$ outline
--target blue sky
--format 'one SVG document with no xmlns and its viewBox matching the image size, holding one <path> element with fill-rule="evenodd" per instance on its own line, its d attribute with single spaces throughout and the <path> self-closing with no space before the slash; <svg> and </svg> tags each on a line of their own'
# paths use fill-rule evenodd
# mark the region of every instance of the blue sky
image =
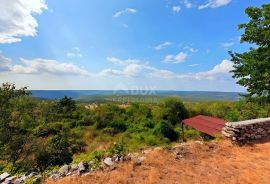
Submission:
<svg viewBox="0 0 270 184">
<path fill-rule="evenodd" d="M 0 82 L 13 82 L 20 86 L 28 86 L 32 89 L 146 89 L 173 90 L 220 91 L 245 91 L 245 89 L 237 85 L 229 72 L 232 68 L 232 64 L 229 60 L 228 50 L 242 52 L 248 49 L 250 45 L 238 43 L 242 32 L 236 29 L 238 24 L 247 22 L 248 18 L 244 13 L 245 8 L 249 6 L 260 6 L 268 1 L 263 0 L 248 1 L 238 0 L 122 0 L 56 0 L 30 0 L 26 1 L 20 0 L 0 0 Z"/>
</svg>

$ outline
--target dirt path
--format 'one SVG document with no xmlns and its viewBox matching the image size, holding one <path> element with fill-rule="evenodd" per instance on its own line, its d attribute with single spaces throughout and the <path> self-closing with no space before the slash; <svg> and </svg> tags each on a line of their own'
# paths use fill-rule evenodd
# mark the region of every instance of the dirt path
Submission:
<svg viewBox="0 0 270 184">
<path fill-rule="evenodd" d="M 107 172 L 98 171 L 86 176 L 69 178 L 65 178 L 56 182 L 49 181 L 48 184 L 56 183 L 57 184 L 181 184 L 200 184 L 219 184 L 226 183 L 233 184 L 235 183 L 270 184 L 270 143 L 264 143 L 251 146 L 238 147 L 231 144 L 231 142 L 223 141 L 215 144 L 214 142 L 201 145 L 197 143 L 189 143 L 185 145 L 180 145 L 172 150 L 163 150 L 157 149 L 149 151 L 144 155 L 146 159 L 141 166 L 135 166 L 132 161 L 123 164 L 113 171 Z"/>
</svg>

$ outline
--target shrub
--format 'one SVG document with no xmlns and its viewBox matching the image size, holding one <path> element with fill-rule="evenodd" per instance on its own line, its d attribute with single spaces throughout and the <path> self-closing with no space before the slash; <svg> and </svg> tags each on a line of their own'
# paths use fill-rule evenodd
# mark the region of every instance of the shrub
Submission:
<svg viewBox="0 0 270 184">
<path fill-rule="evenodd" d="M 144 119 L 144 121 L 143 119 L 141 123 L 142 125 L 143 126 L 147 128 L 151 128 L 150 129 L 154 128 L 155 125 L 154 124 L 152 120 L 150 119 Z"/>
<path fill-rule="evenodd" d="M 72 112 L 73 111 L 76 109 L 76 105 L 74 100 L 71 99 L 73 98 L 69 98 L 66 96 L 60 100 L 57 104 L 57 110 L 59 113 L 63 113 L 63 114 Z"/>
<path fill-rule="evenodd" d="M 163 102 L 161 112 L 162 116 L 162 120 L 163 119 L 169 122 L 173 125 L 175 125 L 181 121 L 182 120 L 188 117 L 188 112 L 185 107 L 183 103 L 177 98 L 168 98 Z"/>
<path fill-rule="evenodd" d="M 39 170 L 43 170 L 50 166 L 56 166 L 56 165 L 60 166 L 64 164 L 68 164 L 68 163 L 72 162 L 72 154 L 70 150 L 69 149 L 70 145 L 66 136 L 62 134 L 58 134 L 60 135 L 53 136 L 47 143 L 40 147 L 39 151 L 36 154 L 36 159 L 37 167 Z"/>
<path fill-rule="evenodd" d="M 107 104 L 106 105 L 102 105 L 98 107 L 94 110 L 94 114 L 93 118 L 95 123 L 96 128 L 98 129 L 102 129 L 108 127 L 111 122 L 114 121 L 124 121 L 125 119 L 125 111 L 119 107 L 115 105 Z"/>
<path fill-rule="evenodd" d="M 123 144 L 119 143 L 114 143 L 107 151 L 108 154 L 111 155 L 120 154 L 124 152 L 125 150 L 125 148 Z"/>
<path fill-rule="evenodd" d="M 161 135 L 167 138 L 172 142 L 178 140 L 180 135 L 179 132 L 176 131 L 171 124 L 165 121 L 160 121 L 162 122 L 159 122 L 156 126 L 154 130 L 154 133 L 157 134 Z"/>
<path fill-rule="evenodd" d="M 110 128 L 113 128 L 115 134 L 116 133 L 123 132 L 127 130 L 127 126 L 125 122 L 121 121 L 112 121 L 109 125 Z"/>
<path fill-rule="evenodd" d="M 37 129 L 36 128 L 35 135 L 36 135 L 40 137 L 46 137 L 50 135 L 55 135 L 62 131 L 67 131 L 68 128 L 67 127 L 65 124 L 66 123 L 60 122 L 56 122 L 52 123 L 49 123 L 40 125 Z"/>
</svg>

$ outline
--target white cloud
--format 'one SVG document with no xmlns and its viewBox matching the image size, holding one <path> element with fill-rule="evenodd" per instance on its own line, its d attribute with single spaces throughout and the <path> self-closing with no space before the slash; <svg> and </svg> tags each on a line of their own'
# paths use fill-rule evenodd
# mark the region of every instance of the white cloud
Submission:
<svg viewBox="0 0 270 184">
<path fill-rule="evenodd" d="M 173 6 L 172 9 L 174 12 L 179 13 L 181 9 L 181 7 L 179 6 Z"/>
<path fill-rule="evenodd" d="M 142 70 L 145 66 L 147 64 L 143 64 L 140 60 L 134 59 L 128 59 L 124 60 L 116 57 L 106 57 L 107 61 L 118 66 L 122 67 L 124 68 L 118 69 L 112 69 L 110 68 L 102 70 L 98 75 L 107 76 L 119 76 L 134 77 L 138 75 Z"/>
<path fill-rule="evenodd" d="M 131 63 L 133 64 L 129 64 L 125 66 L 122 70 L 110 69 L 112 68 L 102 70 L 100 73 L 100 75 L 105 76 L 122 76 L 131 77 L 135 77 L 141 72 L 144 67 L 144 65 L 140 64 L 139 64 Z"/>
<path fill-rule="evenodd" d="M 145 67 L 148 71 L 149 76 L 152 77 L 163 79 L 181 79 L 188 78 L 188 75 L 184 74 L 178 74 L 172 71 L 160 69 L 150 66 L 147 66 Z"/>
<path fill-rule="evenodd" d="M 117 12 L 112 16 L 115 18 L 119 18 L 119 17 L 124 15 L 127 14 L 134 14 L 138 11 L 135 9 L 131 8 L 127 8 L 125 9 Z"/>
<path fill-rule="evenodd" d="M 108 62 L 118 65 L 122 66 L 132 64 L 140 63 L 140 61 L 135 59 L 131 59 L 123 60 L 116 57 L 108 57 L 106 58 Z"/>
<path fill-rule="evenodd" d="M 185 6 L 187 8 L 192 8 L 193 6 L 194 5 L 190 2 L 188 1 L 190 0 L 183 0 L 182 2 Z"/>
<path fill-rule="evenodd" d="M 166 48 L 171 45 L 172 45 L 172 42 L 167 41 L 165 42 L 160 44 L 154 47 L 156 51 L 157 50 L 161 50 Z"/>
<path fill-rule="evenodd" d="M 2 68 L 2 70 L 4 70 L 9 69 L 12 65 L 12 60 L 8 58 L 7 58 L 1 54 L 1 51 L 0 53 L 0 72 Z"/>
<path fill-rule="evenodd" d="M 224 42 L 220 44 L 225 50 L 227 50 L 235 44 L 234 42 Z"/>
<path fill-rule="evenodd" d="M 129 28 L 129 25 L 127 24 L 123 24 L 121 25 L 125 28 Z"/>
<path fill-rule="evenodd" d="M 83 56 L 79 47 L 75 47 L 71 50 L 66 52 L 66 56 L 72 58 L 77 58 L 75 57 L 79 58 L 83 57 Z"/>
<path fill-rule="evenodd" d="M 115 64 L 119 66 L 123 66 L 123 68 L 118 70 L 109 68 L 110 69 L 105 69 L 100 72 L 100 75 L 105 76 L 118 76 L 135 77 L 139 77 L 139 76 L 143 77 L 151 76 L 149 77 L 166 78 L 166 79 L 173 78 L 178 78 L 179 76 L 173 72 L 168 70 L 159 69 L 141 61 L 136 59 L 130 59 L 124 60 L 117 58 L 113 57 L 109 57 L 106 59 L 110 62 Z"/>
<path fill-rule="evenodd" d="M 199 80 L 204 79 L 212 80 L 216 79 L 219 75 L 229 74 L 232 69 L 233 71 L 233 63 L 231 61 L 227 60 L 223 60 L 221 63 L 215 66 L 214 67 L 214 68 L 208 71 L 204 72 L 200 72 L 195 74 L 195 78 Z"/>
<path fill-rule="evenodd" d="M 174 86 L 180 82 L 175 83 L 175 81 L 181 81 L 180 84 L 186 83 L 189 89 L 214 89 L 209 83 L 219 86 L 226 83 L 232 85 L 233 81 L 229 72 L 233 69 L 233 65 L 229 60 L 224 60 L 219 64 L 215 66 L 210 70 L 196 73 L 180 73 L 173 71 L 157 68 L 151 65 L 147 62 L 143 62 L 137 59 L 127 59 L 125 60 L 114 57 L 108 57 L 107 60 L 115 65 L 113 66 L 118 68 L 107 68 L 95 73 L 91 73 L 87 70 L 71 63 L 65 63 L 54 60 L 43 59 L 39 58 L 33 59 L 21 59 L 18 64 L 11 64 L 13 63 L 11 59 L 4 57 L 0 52 L 0 82 L 11 81 L 15 82 L 22 86 L 26 85 L 36 89 L 44 89 L 48 88 L 53 89 L 68 88 L 73 89 L 87 89 L 87 86 L 91 85 L 93 89 L 101 89 L 97 86 L 103 86 L 104 89 L 108 89 L 124 81 L 131 82 L 135 82 L 135 85 L 150 84 L 158 85 L 162 89 L 169 89 L 165 86 L 170 86 L 169 83 L 173 82 Z M 47 81 L 45 85 L 46 87 L 40 85 L 43 81 Z M 198 64 L 193 64 L 189 66 L 194 66 Z M 111 83 L 107 83 L 109 79 Z M 195 84 L 196 88 L 192 88 Z M 223 90 L 227 88 L 219 88 Z M 71 79 L 73 82 L 70 83 Z"/>
<path fill-rule="evenodd" d="M 172 63 L 176 64 L 177 63 L 181 63 L 185 61 L 188 55 L 186 53 L 182 52 L 181 52 L 176 55 L 169 55 L 165 56 L 164 61 L 164 62 L 168 63 Z"/>
<path fill-rule="evenodd" d="M 232 0 L 208 0 L 206 3 L 199 6 L 198 9 L 212 8 L 216 8 L 228 5 Z"/>
<path fill-rule="evenodd" d="M 189 46 L 186 46 L 182 49 L 187 50 L 192 53 L 198 52 L 199 50 Z"/>
<path fill-rule="evenodd" d="M 21 37 L 28 36 L 36 36 L 37 32 L 36 27 L 37 29 L 38 25 L 37 21 L 34 17 L 33 14 L 41 14 L 44 9 L 47 9 L 47 6 L 44 0 L 0 0 L 0 43 L 10 43 L 19 42 L 21 41 Z"/>
<path fill-rule="evenodd" d="M 38 75 L 45 73 L 49 74 L 62 75 L 76 75 L 89 76 L 92 74 L 91 73 L 84 69 L 71 63 L 65 63 L 54 60 L 42 59 L 43 58 L 29 59 L 20 58 L 21 63 L 17 64 L 13 64 L 12 60 L 3 56 L 4 55 L 0 54 L 0 69 L 7 72 L 19 74 L 40 74 Z"/>
<path fill-rule="evenodd" d="M 191 64 L 187 66 L 191 67 L 195 67 L 201 65 L 199 64 Z"/>
<path fill-rule="evenodd" d="M 79 75 L 90 76 L 90 74 L 88 71 L 81 68 L 71 63 L 65 63 L 54 60 L 50 60 L 46 59 L 38 58 L 30 60 L 25 59 L 21 58 L 21 60 L 22 64 L 17 65 L 13 65 L 11 69 L 10 68 L 11 72 L 25 74 L 36 74 L 47 73 L 59 75 Z"/>
</svg>

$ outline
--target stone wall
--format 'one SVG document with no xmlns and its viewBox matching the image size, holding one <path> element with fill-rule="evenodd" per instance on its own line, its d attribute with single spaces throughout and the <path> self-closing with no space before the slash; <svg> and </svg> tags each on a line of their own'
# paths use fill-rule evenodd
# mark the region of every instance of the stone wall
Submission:
<svg viewBox="0 0 270 184">
<path fill-rule="evenodd" d="M 226 125 L 223 129 L 222 133 L 227 137 L 231 138 L 234 142 L 242 144 L 257 140 L 265 139 L 270 138 L 270 118 L 262 118 L 260 119 L 256 119 L 244 121 L 236 122 L 230 122 L 226 123 Z"/>
</svg>

